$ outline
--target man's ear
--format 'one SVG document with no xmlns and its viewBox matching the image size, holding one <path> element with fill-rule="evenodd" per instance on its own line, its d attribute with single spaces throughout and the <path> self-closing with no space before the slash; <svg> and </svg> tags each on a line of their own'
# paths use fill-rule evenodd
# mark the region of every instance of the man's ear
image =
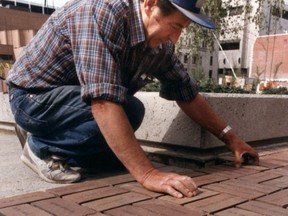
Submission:
<svg viewBox="0 0 288 216">
<path fill-rule="evenodd" d="M 149 16 L 150 16 L 151 13 L 153 8 L 156 6 L 157 6 L 157 1 L 159 0 L 143 0 L 143 6 L 144 10 L 148 17 Z"/>
</svg>

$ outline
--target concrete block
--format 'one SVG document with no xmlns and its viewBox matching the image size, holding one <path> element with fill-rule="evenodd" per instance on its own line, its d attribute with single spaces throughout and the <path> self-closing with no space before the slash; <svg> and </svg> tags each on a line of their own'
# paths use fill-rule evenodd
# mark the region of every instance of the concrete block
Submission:
<svg viewBox="0 0 288 216">
<path fill-rule="evenodd" d="M 15 122 L 14 117 L 11 111 L 9 101 L 9 95 L 6 93 L 0 92 L 0 105 L 1 103 L 0 110 L 0 122 L 10 123 L 14 123 Z"/>
<path fill-rule="evenodd" d="M 287 129 L 288 127 L 288 115 L 285 115 L 288 108 L 288 95 L 267 95 L 245 94 L 203 93 L 202 94 L 215 111 L 218 114 L 225 120 L 242 139 L 248 142 L 266 140 L 284 137 L 288 137 Z M 225 145 L 221 141 L 209 132 L 199 126 L 182 112 L 175 102 L 165 100 L 159 97 L 157 92 L 140 92 L 135 95 L 145 104 L 146 112 L 143 123 L 136 133 L 136 137 L 140 140 L 144 140 L 148 142 L 168 144 L 206 149 Z"/>
<path fill-rule="evenodd" d="M 140 92 L 135 95 L 144 103 L 146 110 L 144 120 L 140 128 L 136 132 L 136 137 L 141 140 L 184 146 L 193 147 L 200 147 L 201 135 L 201 128 L 194 122 L 187 117 L 186 114 L 181 111 L 176 102 L 172 101 L 168 101 L 158 96 L 158 93 L 154 92 Z"/>
</svg>

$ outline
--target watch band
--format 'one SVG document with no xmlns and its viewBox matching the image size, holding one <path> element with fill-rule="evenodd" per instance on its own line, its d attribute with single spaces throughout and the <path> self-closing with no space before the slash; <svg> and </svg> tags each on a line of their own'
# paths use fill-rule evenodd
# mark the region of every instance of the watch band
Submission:
<svg viewBox="0 0 288 216">
<path fill-rule="evenodd" d="M 218 136 L 221 140 L 227 132 L 231 130 L 232 130 L 231 126 L 227 125 L 222 131 L 219 135 L 220 136 Z"/>
</svg>

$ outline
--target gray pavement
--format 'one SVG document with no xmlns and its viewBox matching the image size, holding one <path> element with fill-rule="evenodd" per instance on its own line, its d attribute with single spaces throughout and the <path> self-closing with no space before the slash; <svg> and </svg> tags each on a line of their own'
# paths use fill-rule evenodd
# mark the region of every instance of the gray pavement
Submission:
<svg viewBox="0 0 288 216">
<path fill-rule="evenodd" d="M 40 179 L 37 174 L 23 164 L 20 158 L 22 151 L 20 143 L 16 135 L 12 134 L 2 133 L 0 130 L 0 161 L 1 159 L 0 168 L 0 198 L 23 194 L 27 192 L 41 191 L 46 189 L 59 187 L 64 185 L 62 184 L 54 184 L 48 183 Z"/>
</svg>

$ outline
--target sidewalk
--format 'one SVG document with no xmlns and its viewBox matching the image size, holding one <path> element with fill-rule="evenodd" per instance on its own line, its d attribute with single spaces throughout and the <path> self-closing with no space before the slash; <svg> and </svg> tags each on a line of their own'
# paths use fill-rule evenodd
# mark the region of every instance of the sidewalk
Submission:
<svg viewBox="0 0 288 216">
<path fill-rule="evenodd" d="M 1 160 L 0 167 L 0 215 L 57 215 L 61 216 L 68 215 L 112 215 L 119 216 L 134 215 L 150 216 L 163 215 L 180 216 L 185 215 L 190 216 L 207 215 L 230 216 L 238 215 L 249 216 L 270 215 L 268 216 L 288 215 L 288 159 L 288 147 L 287 143 L 280 144 L 272 148 L 258 149 L 261 157 L 260 166 L 247 166 L 237 169 L 232 166 L 231 156 L 223 156 L 227 161 L 226 163 L 193 170 L 158 164 L 156 165 L 162 170 L 171 171 L 191 176 L 200 188 L 201 192 L 197 197 L 178 199 L 162 194 L 147 191 L 137 184 L 132 176 L 127 173 L 106 173 L 72 185 L 60 185 L 50 184 L 43 181 L 20 161 L 21 148 L 15 135 L 0 134 L 0 156 Z"/>
</svg>

